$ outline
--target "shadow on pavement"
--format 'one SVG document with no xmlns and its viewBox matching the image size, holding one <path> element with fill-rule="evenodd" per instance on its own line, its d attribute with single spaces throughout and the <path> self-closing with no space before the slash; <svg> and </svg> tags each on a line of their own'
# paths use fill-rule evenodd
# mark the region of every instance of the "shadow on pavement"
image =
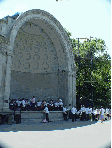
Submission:
<svg viewBox="0 0 112 148">
<path fill-rule="evenodd" d="M 8 125 L 0 125 L 0 132 L 8 132 L 13 131 L 11 132 L 27 131 L 50 131 L 61 130 L 65 130 L 73 128 L 79 128 L 84 126 L 88 126 L 96 123 L 99 121 L 82 121 L 78 120 L 73 122 L 72 121 L 70 118 L 68 121 L 58 121 L 46 123 L 36 122 L 33 121 L 25 122 L 18 124 L 12 123 L 14 124 Z"/>
</svg>

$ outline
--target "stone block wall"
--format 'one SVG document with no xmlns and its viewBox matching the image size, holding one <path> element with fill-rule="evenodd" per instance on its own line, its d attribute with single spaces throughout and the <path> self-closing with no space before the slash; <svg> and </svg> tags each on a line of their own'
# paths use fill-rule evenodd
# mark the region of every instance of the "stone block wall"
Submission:
<svg viewBox="0 0 112 148">
<path fill-rule="evenodd" d="M 30 99 L 31 99 L 33 95 L 36 97 L 36 102 L 38 99 L 43 100 L 49 98 L 49 99 L 52 98 L 57 99 L 58 97 L 58 91 L 57 93 L 58 85 L 58 75 L 54 73 L 51 74 L 47 73 L 48 74 L 42 73 L 34 73 L 36 74 L 29 73 L 12 71 L 11 74 L 11 79 L 10 94 L 10 98 L 15 99 L 17 99 L 21 97 L 23 98 L 24 97 Z"/>
</svg>

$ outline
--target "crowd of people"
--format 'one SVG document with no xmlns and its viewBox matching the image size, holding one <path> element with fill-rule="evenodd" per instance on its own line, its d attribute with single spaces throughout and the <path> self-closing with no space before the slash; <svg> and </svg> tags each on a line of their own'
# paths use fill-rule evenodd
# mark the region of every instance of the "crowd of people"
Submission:
<svg viewBox="0 0 112 148">
<path fill-rule="evenodd" d="M 46 114 L 46 121 L 49 122 L 49 116 L 48 118 L 49 112 L 50 111 L 63 111 L 63 116 L 64 120 L 68 121 L 68 119 L 72 118 L 72 122 L 77 121 L 77 119 L 80 119 L 82 121 L 86 121 L 91 120 L 93 121 L 101 119 L 101 124 L 105 119 L 108 120 L 111 118 L 111 109 L 108 108 L 104 109 L 101 105 L 101 108 L 94 108 L 86 107 L 81 105 L 81 106 L 80 110 L 77 110 L 76 106 L 71 107 L 71 104 L 69 104 L 69 106 L 64 105 L 62 99 L 58 98 L 57 102 L 51 99 L 48 101 L 44 100 L 42 101 L 38 100 L 36 103 L 35 98 L 35 96 L 33 96 L 32 99 L 29 100 L 24 98 L 16 100 L 14 99 L 10 99 L 9 97 L 9 109 L 14 110 L 19 110 L 26 111 L 24 110 L 31 111 L 44 111 Z"/>
<path fill-rule="evenodd" d="M 71 109 L 67 109 L 67 106 L 64 106 L 63 109 L 63 114 L 64 120 L 68 121 L 68 120 L 70 117 L 71 115 L 72 121 L 73 123 L 75 119 L 76 122 L 78 118 L 82 121 L 89 121 L 87 120 L 98 121 L 100 119 L 101 119 L 101 123 L 105 120 L 109 120 L 111 117 L 111 109 L 108 108 L 104 109 L 101 105 L 101 108 L 97 108 L 93 107 L 93 109 L 89 107 L 86 107 L 83 105 L 80 110 L 77 110 L 76 106 L 72 107 Z"/>
</svg>

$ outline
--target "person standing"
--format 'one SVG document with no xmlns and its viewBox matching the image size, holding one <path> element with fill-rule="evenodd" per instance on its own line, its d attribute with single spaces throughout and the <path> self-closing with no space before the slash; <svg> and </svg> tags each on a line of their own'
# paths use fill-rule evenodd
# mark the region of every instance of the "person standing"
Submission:
<svg viewBox="0 0 112 148">
<path fill-rule="evenodd" d="M 105 111 L 101 105 L 100 113 L 101 111 L 100 115 L 101 121 L 102 124 L 104 120 L 104 113 Z"/>
<path fill-rule="evenodd" d="M 71 109 L 72 117 L 72 122 L 74 122 L 74 118 L 76 122 L 77 120 L 76 121 L 76 116 L 77 110 L 75 106 Z"/>
<path fill-rule="evenodd" d="M 106 112 L 107 120 L 109 120 L 109 110 L 110 109 L 106 108 Z"/>
<path fill-rule="evenodd" d="M 67 105 L 63 106 L 63 114 L 64 120 L 68 121 L 67 118 L 67 111 L 66 106 Z"/>
<path fill-rule="evenodd" d="M 86 113 L 86 121 L 90 120 L 89 119 L 89 107 L 87 107 L 86 109 L 85 107 Z"/>
<path fill-rule="evenodd" d="M 48 114 L 49 114 L 48 105 L 46 105 L 44 110 L 46 115 L 46 119 L 49 123 L 49 119 Z"/>
<path fill-rule="evenodd" d="M 83 106 L 81 110 L 82 112 L 82 121 L 86 120 L 85 119 L 85 110 L 86 112 L 84 105 Z"/>
<path fill-rule="evenodd" d="M 109 116 L 111 120 L 111 107 L 109 110 Z"/>
<path fill-rule="evenodd" d="M 93 108 L 92 113 L 92 121 L 96 120 L 95 119 L 96 112 L 95 108 Z"/>
<path fill-rule="evenodd" d="M 71 118 L 71 104 L 69 104 L 68 108 L 67 106 L 68 115 L 68 119 Z"/>
<path fill-rule="evenodd" d="M 25 98 L 23 98 L 22 101 L 22 110 L 25 110 L 26 105 L 25 100 Z"/>
</svg>

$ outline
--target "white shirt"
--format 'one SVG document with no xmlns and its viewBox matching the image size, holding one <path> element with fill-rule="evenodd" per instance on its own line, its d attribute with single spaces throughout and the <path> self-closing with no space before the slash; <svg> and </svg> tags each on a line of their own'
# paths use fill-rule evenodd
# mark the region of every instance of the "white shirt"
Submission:
<svg viewBox="0 0 112 148">
<path fill-rule="evenodd" d="M 97 112 L 97 114 L 100 114 L 100 109 L 98 109 Z"/>
<path fill-rule="evenodd" d="M 71 110 L 71 111 L 73 114 L 77 113 L 77 110 L 74 106 Z"/>
<path fill-rule="evenodd" d="M 18 106 L 20 106 L 21 102 L 22 101 L 18 101 Z"/>
<path fill-rule="evenodd" d="M 102 108 L 99 110 L 101 111 L 101 115 L 104 115 L 105 110 Z"/>
<path fill-rule="evenodd" d="M 35 98 L 32 98 L 32 103 L 35 103 Z"/>
<path fill-rule="evenodd" d="M 63 103 L 61 102 L 59 102 L 59 106 L 60 104 L 62 108 L 63 107 Z"/>
<path fill-rule="evenodd" d="M 59 99 L 59 101 L 62 101 L 62 99 Z"/>
<path fill-rule="evenodd" d="M 92 108 L 89 109 L 89 114 L 93 113 L 92 112 Z"/>
<path fill-rule="evenodd" d="M 59 107 L 59 103 L 57 102 L 55 102 L 55 107 Z"/>
<path fill-rule="evenodd" d="M 37 102 L 37 106 L 41 106 L 41 103 L 43 102 Z"/>
<path fill-rule="evenodd" d="M 106 114 L 109 114 L 109 109 L 107 107 L 106 112 Z"/>
<path fill-rule="evenodd" d="M 64 114 L 67 110 L 64 106 L 63 109 Z"/>
<path fill-rule="evenodd" d="M 79 111 L 76 113 L 79 114 L 81 112 Z"/>
<path fill-rule="evenodd" d="M 48 104 L 51 106 L 53 106 L 53 103 Z"/>
<path fill-rule="evenodd" d="M 29 100 L 27 104 L 30 105 L 30 104 Z"/>
<path fill-rule="evenodd" d="M 46 112 L 44 113 L 49 113 L 48 108 L 49 107 L 45 107 L 44 111 Z"/>
<path fill-rule="evenodd" d="M 18 104 L 18 100 L 16 100 L 17 105 Z"/>
<path fill-rule="evenodd" d="M 95 115 L 96 115 L 96 111 L 94 110 L 91 112 Z"/>
<path fill-rule="evenodd" d="M 81 107 L 81 111 L 84 112 L 86 111 L 84 106 L 82 109 Z"/>
<path fill-rule="evenodd" d="M 25 107 L 25 100 L 22 100 L 23 107 Z"/>
<path fill-rule="evenodd" d="M 86 114 L 89 114 L 89 108 L 85 108 L 86 112 Z"/>
</svg>

